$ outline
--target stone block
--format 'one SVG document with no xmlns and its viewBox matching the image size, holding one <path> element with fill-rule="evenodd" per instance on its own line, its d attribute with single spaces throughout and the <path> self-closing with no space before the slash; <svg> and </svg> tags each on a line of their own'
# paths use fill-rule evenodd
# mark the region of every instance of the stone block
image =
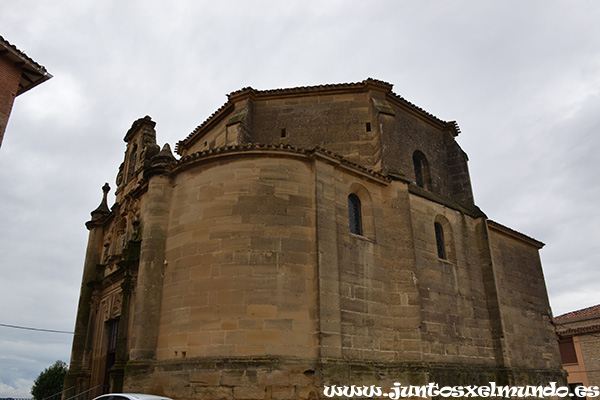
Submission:
<svg viewBox="0 0 600 400">
<path fill-rule="evenodd" d="M 186 347 L 188 343 L 188 334 L 186 333 L 181 333 L 179 334 L 172 334 L 168 336 L 168 339 L 169 347 L 173 348 L 180 347 Z"/>
<path fill-rule="evenodd" d="M 193 346 L 210 345 L 212 342 L 212 338 L 210 334 L 203 332 L 199 332 L 201 333 L 189 333 L 188 336 L 187 343 L 189 346 Z"/>
<path fill-rule="evenodd" d="M 279 330 L 283 332 L 290 331 L 291 331 L 293 326 L 293 320 L 289 319 L 265 319 L 264 322 L 264 329 L 267 330 Z"/>
<path fill-rule="evenodd" d="M 274 330 L 269 331 L 265 330 L 260 331 L 256 330 L 257 331 L 252 330 L 246 332 L 246 344 L 251 345 L 258 345 L 279 343 L 280 339 L 281 333 L 280 331 Z"/>
<path fill-rule="evenodd" d="M 205 354 L 208 356 L 231 356 L 235 355 L 235 345 L 231 344 L 224 345 L 220 344 L 214 344 L 205 347 Z"/>
<path fill-rule="evenodd" d="M 258 356 L 265 355 L 266 353 L 266 346 L 264 345 L 251 345 L 243 344 L 241 345 L 236 345 L 236 353 L 234 353 L 238 356 Z"/>
<path fill-rule="evenodd" d="M 229 344 L 242 345 L 246 344 L 246 333 L 243 331 L 227 331 L 229 332 L 225 332 L 225 344 Z"/>
<path fill-rule="evenodd" d="M 233 395 L 236 400 L 243 400 L 262 399 L 266 399 L 266 388 L 263 386 L 236 386 L 233 391 Z"/>
<path fill-rule="evenodd" d="M 211 306 L 234 305 L 241 304 L 241 299 L 236 296 L 234 291 L 226 290 L 220 290 L 216 291 L 209 292 L 208 297 L 208 304 Z"/>
<path fill-rule="evenodd" d="M 253 369 L 223 369 L 221 372 L 221 385 L 226 386 L 248 386 L 257 384 L 257 371 Z"/>
<path fill-rule="evenodd" d="M 229 400 L 234 399 L 233 387 L 217 386 L 193 386 L 194 398 L 199 400 L 203 399 L 220 400 Z"/>
<path fill-rule="evenodd" d="M 219 386 L 221 381 L 221 371 L 199 370 L 195 369 L 190 372 L 189 381 L 190 385 L 195 387 L 202 386 Z"/>
<path fill-rule="evenodd" d="M 257 379 L 258 385 L 274 387 L 280 386 L 281 387 L 289 387 L 290 381 L 290 373 L 287 369 L 267 370 L 258 370 Z"/>
<path fill-rule="evenodd" d="M 254 305 L 248 305 L 246 308 L 246 314 L 247 318 L 262 318 L 260 319 L 276 318 L 278 315 L 278 307 L 274 305 L 260 304 Z"/>
<path fill-rule="evenodd" d="M 222 321 L 221 319 L 221 324 L 220 328 L 225 331 L 236 330 L 238 329 L 238 320 L 236 319 L 223 319 Z"/>
<path fill-rule="evenodd" d="M 280 335 L 280 340 L 281 344 L 289 346 L 300 346 L 307 347 L 315 345 L 317 342 L 316 338 L 312 335 L 308 333 L 302 332 L 282 331 Z"/>
<path fill-rule="evenodd" d="M 271 398 L 274 400 L 287 400 L 296 399 L 296 392 L 294 386 L 273 386 L 271 390 Z"/>
<path fill-rule="evenodd" d="M 264 319 L 253 318 L 251 319 L 242 319 L 238 320 L 238 325 L 239 329 L 248 330 L 263 330 L 264 328 Z"/>
</svg>

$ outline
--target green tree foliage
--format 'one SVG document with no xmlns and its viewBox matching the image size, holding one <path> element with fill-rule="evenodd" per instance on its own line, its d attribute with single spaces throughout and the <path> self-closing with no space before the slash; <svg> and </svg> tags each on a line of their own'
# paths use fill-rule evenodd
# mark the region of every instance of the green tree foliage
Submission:
<svg viewBox="0 0 600 400">
<path fill-rule="evenodd" d="M 44 370 L 36 379 L 32 388 L 31 393 L 36 400 L 42 400 L 60 392 L 63 390 L 64 379 L 67 372 L 67 364 L 64 362 L 59 360 L 49 367 Z"/>
</svg>

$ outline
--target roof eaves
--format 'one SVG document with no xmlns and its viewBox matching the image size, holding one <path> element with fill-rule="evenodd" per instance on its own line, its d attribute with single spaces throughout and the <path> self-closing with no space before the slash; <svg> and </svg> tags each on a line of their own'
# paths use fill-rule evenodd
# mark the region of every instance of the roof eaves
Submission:
<svg viewBox="0 0 600 400">
<path fill-rule="evenodd" d="M 250 87 L 244 88 L 233 92 L 228 95 L 229 100 L 236 99 L 241 95 L 252 94 L 255 98 L 268 97 L 290 97 L 309 94 L 331 94 L 337 92 L 346 92 L 349 90 L 363 90 L 367 86 L 367 82 L 379 82 L 381 81 L 368 80 L 360 82 L 336 84 L 329 84 L 310 86 L 302 86 L 290 88 L 284 88 L 261 90 L 257 90 Z"/>
<path fill-rule="evenodd" d="M 229 101 L 224 104 L 199 125 L 184 139 L 179 141 L 175 146 L 175 152 L 180 155 L 182 155 L 182 149 L 190 145 L 194 140 L 198 132 L 211 126 L 219 121 L 223 118 L 226 113 L 233 109 L 233 103 Z"/>
<path fill-rule="evenodd" d="M 364 176 L 368 176 L 372 179 L 385 184 L 389 183 L 391 179 L 382 173 L 353 162 L 339 154 L 334 152 L 317 146 L 311 149 L 302 147 L 280 144 L 267 144 L 249 143 L 223 146 L 204 150 L 187 155 L 177 160 L 173 167 L 174 170 L 185 168 L 198 161 L 203 160 L 211 159 L 215 157 L 238 154 L 249 154 L 258 152 L 268 156 L 271 153 L 282 153 L 306 155 L 318 155 L 354 171 Z"/>
<path fill-rule="evenodd" d="M 579 334 L 590 333 L 600 332 L 600 324 L 593 324 L 585 326 L 573 328 L 559 328 L 555 331 L 559 336 L 566 337 L 575 335 Z"/>
<path fill-rule="evenodd" d="M 448 130 L 455 137 L 460 134 L 460 129 L 456 121 L 445 121 L 430 113 L 422 108 L 407 100 L 403 97 L 391 91 L 389 93 L 390 99 L 398 105 L 415 113 L 422 116 L 431 121 L 435 124 L 441 126 L 444 130 Z"/>
<path fill-rule="evenodd" d="M 555 323 L 560 323 L 575 322 L 589 319 L 598 318 L 600 317 L 600 304 L 597 305 L 574 311 L 563 314 L 554 318 Z"/>
<path fill-rule="evenodd" d="M 189 145 L 198 132 L 212 125 L 215 119 L 222 117 L 225 112 L 236 102 L 244 98 L 249 97 L 252 99 L 267 98 L 281 98 L 292 97 L 300 95 L 311 95 L 345 93 L 366 91 L 371 89 L 378 90 L 388 93 L 391 98 L 399 105 L 431 121 L 442 128 L 451 132 L 453 136 L 458 136 L 460 129 L 456 121 L 444 121 L 412 103 L 392 91 L 393 85 L 387 82 L 371 78 L 368 78 L 360 82 L 356 82 L 333 84 L 325 84 L 310 86 L 302 86 L 290 88 L 284 88 L 261 90 L 257 90 L 251 87 L 246 87 L 232 92 L 227 95 L 228 101 L 191 132 L 186 138 L 177 143 L 175 150 L 181 156 L 181 148 Z"/>
<path fill-rule="evenodd" d="M 367 87 L 382 87 L 388 90 L 391 90 L 392 85 L 382 81 L 369 78 L 361 82 L 355 83 L 333 84 L 310 86 L 303 86 L 291 88 L 285 88 L 262 90 L 257 90 L 251 87 L 245 87 L 227 94 L 228 101 L 199 125 L 184 139 L 178 142 L 175 147 L 175 151 L 181 155 L 182 148 L 189 146 L 200 131 L 210 126 L 215 122 L 214 120 L 220 117 L 236 102 L 244 98 L 249 97 L 253 99 L 268 97 L 291 97 L 306 94 L 312 94 L 325 93 L 330 94 L 336 92 L 346 92 L 349 90 L 363 90 Z"/>
<path fill-rule="evenodd" d="M 3 55 L 11 57 L 16 63 L 20 63 L 27 66 L 22 68 L 22 72 L 21 81 L 19 85 L 19 88 L 16 94 L 17 96 L 50 79 L 53 76 L 47 71 L 45 67 L 36 62 L 24 53 L 1 36 L 0 37 L 0 48 L 4 50 L 4 54 Z"/>
<path fill-rule="evenodd" d="M 516 238 L 529 243 L 539 249 L 546 245 L 544 243 L 526 235 L 522 233 L 507 227 L 497 222 L 488 219 L 487 222 L 488 227 L 496 230 L 505 234 Z"/>
</svg>

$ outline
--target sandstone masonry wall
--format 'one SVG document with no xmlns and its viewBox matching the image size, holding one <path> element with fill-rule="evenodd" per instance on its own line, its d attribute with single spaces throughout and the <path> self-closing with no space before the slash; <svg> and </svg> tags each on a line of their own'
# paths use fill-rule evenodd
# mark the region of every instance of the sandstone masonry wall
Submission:
<svg viewBox="0 0 600 400">
<path fill-rule="evenodd" d="M 420 319 L 418 293 L 414 280 L 414 253 L 411 246 L 410 215 L 402 211 L 407 202 L 406 185 L 399 184 L 392 186 L 363 180 L 342 171 L 336 171 L 337 206 L 336 215 L 338 224 L 337 247 L 340 275 L 339 281 L 343 355 L 345 359 L 380 361 L 398 361 L 421 360 L 421 346 L 418 329 Z M 351 192 L 361 199 L 364 231 L 362 236 L 350 232 L 348 213 L 348 196 Z"/>
<path fill-rule="evenodd" d="M 467 158 L 448 130 L 444 130 L 394 105 L 393 101 L 387 101 L 386 105 L 392 110 L 394 115 L 378 113 L 381 132 L 383 155 L 383 169 L 392 172 L 399 171 L 415 181 L 415 171 L 412 157 L 415 151 L 420 151 L 427 157 L 431 179 L 431 187 L 427 190 L 458 202 L 466 206 L 470 206 L 474 204 L 467 164 Z"/>
<path fill-rule="evenodd" d="M 105 203 L 93 213 L 82 291 L 70 378 L 88 386 L 104 380 L 102 364 L 105 355 L 102 308 L 97 306 L 91 319 L 87 307 L 92 294 L 100 305 L 122 292 L 123 307 L 110 310 L 128 324 L 119 335 L 117 362 L 109 372 L 112 390 L 161 394 L 177 399 L 314 399 L 323 397 L 323 385 L 359 384 L 385 386 L 434 382 L 443 385 L 486 384 L 540 384 L 563 380 L 538 253 L 541 243 L 490 221 L 474 206 L 465 155 L 454 139 L 459 127 L 440 120 L 392 93 L 390 84 L 368 79 L 362 83 L 264 91 L 247 88 L 230 94 L 228 102 L 178 145 L 179 160 L 157 145 L 153 122 L 148 116 L 136 121 L 125 137 L 128 147 L 117 180 L 117 203 L 109 210 Z M 430 178 L 419 186 L 413 155 L 421 151 L 422 175 Z M 360 213 L 360 230 L 352 234 L 350 217 Z M 350 214 L 349 195 L 361 202 Z"/>
<path fill-rule="evenodd" d="M 480 241 L 475 227 L 483 221 L 414 195 L 410 195 L 410 202 L 416 259 L 416 277 L 418 281 L 422 312 L 421 336 L 424 360 L 442 362 L 460 362 L 491 365 L 495 363 L 490 321 L 478 249 Z M 434 223 L 443 220 L 444 236 L 446 247 L 447 259 L 439 259 L 437 250 Z"/>
<path fill-rule="evenodd" d="M 507 366 L 538 368 L 561 368 L 560 359 L 554 327 L 549 322 L 551 317 L 550 308 L 546 294 L 546 289 L 538 251 L 541 244 L 537 245 L 530 240 L 523 240 L 509 230 L 497 228 L 493 225 L 488 224 L 490 246 L 498 290 L 498 297 L 500 304 L 500 310 L 503 326 Z"/>
<path fill-rule="evenodd" d="M 364 92 L 354 94 L 336 94 L 316 96 L 309 96 L 301 98 L 287 98 L 268 100 L 257 100 L 253 102 L 253 123 L 251 129 L 251 141 L 257 143 L 284 143 L 296 146 L 309 148 L 319 146 L 343 155 L 350 160 L 370 168 L 374 167 L 377 161 L 374 157 L 375 139 L 373 129 L 367 130 L 367 123 L 371 124 L 369 113 L 369 98 Z"/>
<path fill-rule="evenodd" d="M 309 357 L 316 355 L 316 296 L 315 278 L 316 274 L 314 188 L 309 167 L 306 163 L 283 158 L 261 158 L 246 157 L 205 164 L 183 172 L 175 178 L 166 252 L 166 262 L 158 355 L 159 359 L 207 356 L 238 356 L 275 354 Z"/>
</svg>

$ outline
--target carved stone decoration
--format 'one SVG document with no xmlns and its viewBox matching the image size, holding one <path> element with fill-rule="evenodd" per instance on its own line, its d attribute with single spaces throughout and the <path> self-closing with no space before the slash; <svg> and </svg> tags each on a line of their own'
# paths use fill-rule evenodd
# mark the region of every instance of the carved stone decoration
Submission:
<svg viewBox="0 0 600 400">
<path fill-rule="evenodd" d="M 105 298 L 100 302 L 99 313 L 101 316 L 102 314 L 102 321 L 105 321 L 109 319 L 109 298 Z"/>
<path fill-rule="evenodd" d="M 122 298 L 122 292 L 117 292 L 111 296 L 111 303 L 110 314 L 109 312 L 110 319 L 113 319 L 119 316 L 120 316 L 121 312 Z"/>
<path fill-rule="evenodd" d="M 139 219 L 140 204 L 139 199 L 131 197 L 132 196 L 127 196 L 124 203 L 123 210 L 124 210 L 122 215 L 127 219 L 129 225 L 134 221 Z"/>
<path fill-rule="evenodd" d="M 124 175 L 124 163 L 122 163 L 119 168 L 119 171 L 117 175 L 116 180 L 117 187 L 118 187 L 123 183 Z"/>
<path fill-rule="evenodd" d="M 149 162 L 151 158 L 158 154 L 160 150 L 160 148 L 156 143 L 152 143 L 152 141 L 147 139 L 144 142 L 140 159 L 141 159 L 144 164 L 142 166 L 147 167 Z"/>
<path fill-rule="evenodd" d="M 101 260 L 102 260 L 102 264 L 106 264 L 109 258 L 110 252 L 110 240 L 106 240 L 103 247 L 104 247 Z"/>
<path fill-rule="evenodd" d="M 100 296 L 95 292 L 94 292 L 91 297 L 90 300 L 90 310 L 96 312 L 97 314 L 100 308 Z"/>
<path fill-rule="evenodd" d="M 100 307 L 99 307 L 103 322 L 119 317 L 121 313 L 121 308 L 123 295 L 121 290 L 117 292 L 113 292 L 104 297 L 100 303 Z"/>
</svg>

